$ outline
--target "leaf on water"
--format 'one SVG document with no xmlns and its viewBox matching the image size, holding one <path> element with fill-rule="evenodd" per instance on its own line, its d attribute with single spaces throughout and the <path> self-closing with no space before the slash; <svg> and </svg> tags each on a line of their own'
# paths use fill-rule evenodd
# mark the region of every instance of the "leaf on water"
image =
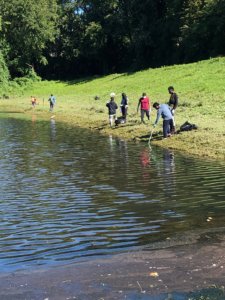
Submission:
<svg viewBox="0 0 225 300">
<path fill-rule="evenodd" d="M 150 276 L 155 278 L 159 276 L 160 275 L 156 272 L 150 272 L 149 275 Z"/>
</svg>

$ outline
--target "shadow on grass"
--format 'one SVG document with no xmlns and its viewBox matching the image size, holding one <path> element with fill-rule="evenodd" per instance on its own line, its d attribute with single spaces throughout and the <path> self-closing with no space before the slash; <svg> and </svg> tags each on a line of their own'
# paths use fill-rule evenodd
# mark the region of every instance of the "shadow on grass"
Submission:
<svg viewBox="0 0 225 300">
<path fill-rule="evenodd" d="M 90 76 L 92 77 L 79 78 L 72 80 L 63 81 L 68 85 L 84 84 L 85 84 L 97 79 L 99 79 L 105 76 Z"/>
<path fill-rule="evenodd" d="M 111 79 L 111 81 L 115 80 L 122 77 L 134 75 L 136 72 L 135 71 L 133 72 L 128 72 L 120 74 L 119 74 Z"/>
<path fill-rule="evenodd" d="M 73 79 L 64 81 L 67 85 L 71 85 L 82 84 L 88 83 L 94 80 L 99 79 L 106 77 L 110 75 L 116 75 L 110 80 L 112 81 L 117 79 L 120 78 L 133 75 L 139 71 L 141 70 L 134 70 L 136 71 L 125 72 L 127 73 L 115 74 L 116 73 L 112 74 L 98 75 L 90 76 L 82 78 Z M 141 71 L 146 70 L 148 69 L 144 69 Z"/>
<path fill-rule="evenodd" d="M 158 133 L 153 133 L 151 141 L 156 140 L 162 140 L 163 138 L 162 133 L 160 132 Z M 148 135 L 144 135 L 137 137 L 142 141 L 144 141 L 149 140 L 150 136 L 150 134 L 146 134 Z"/>
</svg>

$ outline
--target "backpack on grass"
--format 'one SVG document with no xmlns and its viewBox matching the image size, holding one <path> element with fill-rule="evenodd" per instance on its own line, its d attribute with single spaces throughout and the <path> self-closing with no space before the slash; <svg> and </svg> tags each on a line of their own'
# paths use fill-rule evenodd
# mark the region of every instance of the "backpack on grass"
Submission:
<svg viewBox="0 0 225 300">
<path fill-rule="evenodd" d="M 185 123 L 180 126 L 180 131 L 190 131 L 194 129 L 195 130 L 199 128 L 194 124 L 192 124 L 187 121 Z"/>
</svg>

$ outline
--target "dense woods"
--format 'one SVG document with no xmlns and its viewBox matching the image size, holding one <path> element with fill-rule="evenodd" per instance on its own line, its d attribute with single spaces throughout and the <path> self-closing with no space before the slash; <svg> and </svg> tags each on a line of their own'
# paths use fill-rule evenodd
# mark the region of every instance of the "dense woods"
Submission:
<svg viewBox="0 0 225 300">
<path fill-rule="evenodd" d="M 225 0 L 219 0 L 80 0 L 0 0 L 0 82 L 4 83 L 10 78 L 26 76 L 34 70 L 44 78 L 54 78 L 63 79 L 84 76 L 108 74 L 113 72 L 130 71 L 151 67 L 191 62 L 212 57 L 225 55 Z"/>
</svg>

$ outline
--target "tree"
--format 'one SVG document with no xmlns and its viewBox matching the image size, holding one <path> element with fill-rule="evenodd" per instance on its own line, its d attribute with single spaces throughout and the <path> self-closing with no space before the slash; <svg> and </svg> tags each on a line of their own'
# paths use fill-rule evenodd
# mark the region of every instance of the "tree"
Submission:
<svg viewBox="0 0 225 300">
<path fill-rule="evenodd" d="M 225 2 L 222 0 L 190 0 L 185 2 L 183 13 L 181 32 L 183 34 L 181 35 L 183 50 L 183 60 L 187 62 L 196 60 L 209 58 L 211 56 L 221 55 L 225 54 L 225 22 L 224 18 L 225 10 Z"/>
<path fill-rule="evenodd" d="M 8 46 L 6 60 L 12 74 L 13 75 L 23 75 L 30 64 L 31 65 L 46 64 L 47 61 L 43 53 L 47 43 L 54 40 L 58 28 L 56 27 L 58 18 L 57 10 L 58 8 L 56 0 L 11 0 L 12 1 L 4 0 L 0 0 L 0 14 L 2 18 L 2 36 L 7 46 Z"/>
<path fill-rule="evenodd" d="M 1 35 L 2 27 L 2 19 L 0 15 L 0 85 L 4 85 L 8 82 L 9 78 L 9 73 L 8 68 L 5 61 L 4 56 L 1 49 L 2 49 L 3 44 L 3 40 Z"/>
</svg>

